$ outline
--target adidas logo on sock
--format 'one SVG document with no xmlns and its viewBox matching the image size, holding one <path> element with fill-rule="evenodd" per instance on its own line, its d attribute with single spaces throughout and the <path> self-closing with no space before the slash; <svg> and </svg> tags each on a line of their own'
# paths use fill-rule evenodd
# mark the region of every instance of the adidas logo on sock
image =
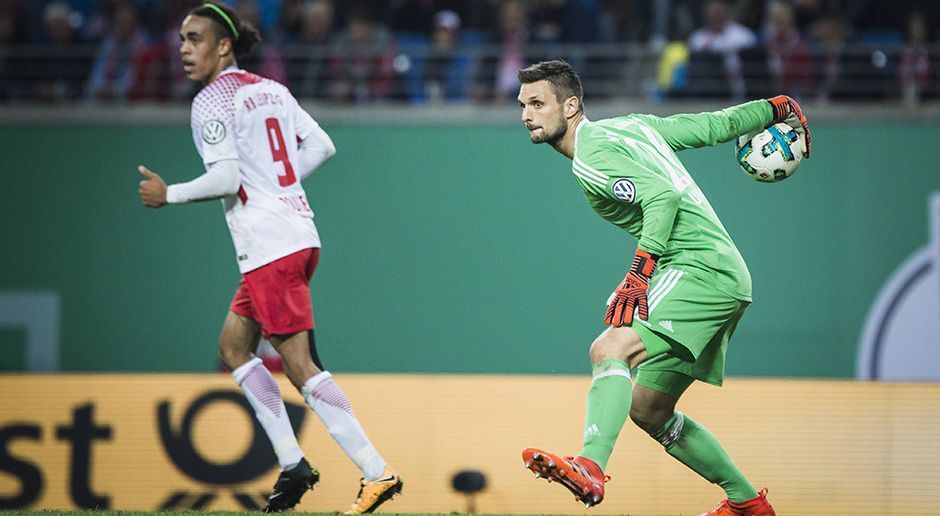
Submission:
<svg viewBox="0 0 940 516">
<path fill-rule="evenodd" d="M 600 436 L 601 435 L 599 430 L 596 424 L 593 424 L 588 427 L 584 430 L 584 435 L 596 436 Z"/>
</svg>

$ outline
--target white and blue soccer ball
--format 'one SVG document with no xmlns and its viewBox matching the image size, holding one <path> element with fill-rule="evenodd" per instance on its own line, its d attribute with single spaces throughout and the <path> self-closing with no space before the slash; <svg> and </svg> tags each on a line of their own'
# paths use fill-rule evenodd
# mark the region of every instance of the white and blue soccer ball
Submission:
<svg viewBox="0 0 940 516">
<path fill-rule="evenodd" d="M 758 133 L 741 136 L 737 139 L 736 150 L 737 163 L 746 174 L 758 181 L 771 183 L 781 181 L 791 176 L 797 169 L 803 156 L 803 139 L 793 128 L 784 123 L 777 123 Z"/>
</svg>

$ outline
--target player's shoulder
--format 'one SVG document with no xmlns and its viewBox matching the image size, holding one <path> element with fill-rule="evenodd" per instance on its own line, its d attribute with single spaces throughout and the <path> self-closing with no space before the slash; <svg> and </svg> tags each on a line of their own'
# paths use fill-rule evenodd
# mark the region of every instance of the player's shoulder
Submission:
<svg viewBox="0 0 940 516">
<path fill-rule="evenodd" d="M 585 137 L 592 138 L 606 138 L 610 132 L 620 132 L 638 124 L 642 124 L 645 120 L 642 114 L 629 114 L 626 115 L 589 122 L 585 126 L 583 130 Z"/>
<path fill-rule="evenodd" d="M 605 132 L 602 121 L 594 121 L 586 120 L 578 125 L 576 129 L 574 155 L 576 159 L 582 161 L 586 159 L 590 156 L 597 153 L 604 144 L 604 136 Z"/>
<path fill-rule="evenodd" d="M 222 73 L 215 79 L 204 87 L 195 97 L 193 101 L 193 107 L 224 106 L 233 103 L 238 93 L 242 88 L 254 86 L 261 86 L 287 90 L 285 86 L 278 82 L 243 70 L 236 70 Z"/>
<path fill-rule="evenodd" d="M 585 139 L 597 141 L 599 146 L 608 146 L 621 147 L 625 140 L 641 140 L 648 139 L 651 132 L 658 132 L 655 116 L 641 113 L 634 113 L 617 117 L 599 120 L 593 123 L 590 129 L 585 135 Z"/>
<path fill-rule="evenodd" d="M 578 126 L 577 130 L 573 156 L 573 168 L 577 174 L 580 169 L 586 174 L 606 181 L 606 176 L 597 172 L 594 168 L 604 168 L 611 157 L 611 151 L 615 152 L 613 139 L 605 126 L 605 119 L 596 121 L 585 121 Z"/>
<path fill-rule="evenodd" d="M 621 116 L 594 121 L 580 125 L 576 140 L 574 158 L 583 168 L 603 170 L 611 177 L 623 172 L 623 167 L 627 167 L 630 161 L 636 158 L 636 151 L 629 142 L 641 138 L 645 128 L 640 128 L 646 124 L 642 115 L 634 114 Z"/>
<path fill-rule="evenodd" d="M 234 70 L 225 72 L 204 87 L 194 98 L 192 104 L 191 118 L 194 124 L 204 120 L 223 118 L 231 119 L 235 117 L 236 107 L 236 98 L 246 89 L 263 88 L 287 95 L 291 95 L 288 88 L 277 81 L 243 70 Z"/>
<path fill-rule="evenodd" d="M 596 121 L 586 120 L 579 125 L 576 129 L 576 139 L 579 144 L 584 143 L 591 143 L 602 140 L 605 133 L 605 120 L 600 120 Z"/>
<path fill-rule="evenodd" d="M 592 153 L 616 147 L 621 143 L 621 138 L 625 129 L 638 122 L 632 115 L 583 122 L 578 128 L 576 137 L 577 147 L 585 153 Z"/>
<path fill-rule="evenodd" d="M 607 119 L 601 121 L 605 128 L 621 131 L 627 131 L 638 126 L 647 125 L 652 116 L 647 114 L 639 113 L 633 113 L 625 115 Z"/>
</svg>

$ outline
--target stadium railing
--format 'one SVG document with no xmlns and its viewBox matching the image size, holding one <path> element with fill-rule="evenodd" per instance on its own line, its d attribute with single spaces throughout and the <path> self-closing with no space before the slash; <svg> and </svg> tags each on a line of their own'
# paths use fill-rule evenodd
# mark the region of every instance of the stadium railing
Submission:
<svg viewBox="0 0 940 516">
<path fill-rule="evenodd" d="M 801 98 L 834 101 L 866 101 L 905 100 L 912 104 L 940 99 L 940 44 L 927 47 L 919 56 L 897 43 L 854 43 L 834 50 L 808 46 L 804 54 L 772 55 L 760 47 L 739 53 L 739 64 L 730 64 L 723 56 L 690 52 L 678 43 L 679 54 L 640 44 L 529 45 L 516 54 L 499 45 L 463 45 L 449 53 L 436 53 L 426 44 L 401 38 L 398 43 L 376 51 L 356 54 L 345 49 L 320 46 L 263 44 L 256 56 L 242 66 L 287 83 L 299 99 L 347 102 L 427 103 L 514 103 L 515 91 L 509 87 L 499 88 L 500 73 L 511 75 L 504 83 L 514 80 L 513 67 L 501 67 L 501 61 L 527 63 L 549 58 L 565 58 L 578 69 L 591 100 L 625 99 L 718 99 L 753 98 L 783 92 L 794 94 Z M 58 48 L 50 46 L 11 46 L 0 52 L 0 104 L 33 103 L 65 103 L 87 100 L 110 102 L 186 102 L 196 90 L 182 75 L 175 44 L 159 42 L 128 59 L 127 75 L 117 95 L 96 95 L 87 91 L 98 49 L 93 45 Z M 343 95 L 335 85 L 346 80 L 354 93 Z M 382 88 L 370 88 L 375 82 L 382 82 Z M 440 94 L 442 86 L 451 93 Z"/>
</svg>

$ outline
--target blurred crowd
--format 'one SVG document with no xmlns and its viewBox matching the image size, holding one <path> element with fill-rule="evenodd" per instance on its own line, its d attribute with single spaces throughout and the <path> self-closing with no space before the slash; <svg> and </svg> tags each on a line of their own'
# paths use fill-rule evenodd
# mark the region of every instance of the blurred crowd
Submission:
<svg viewBox="0 0 940 516">
<path fill-rule="evenodd" d="M 260 29 L 264 40 L 251 58 L 238 63 L 241 67 L 287 84 L 297 97 L 347 103 L 382 101 L 414 102 L 512 102 L 518 90 L 516 70 L 537 59 L 560 57 L 568 59 L 582 72 L 588 97 L 637 93 L 618 86 L 618 80 L 639 74 L 647 79 L 640 94 L 656 97 L 722 97 L 736 99 L 782 93 L 819 100 L 899 98 L 912 101 L 938 96 L 940 2 L 923 0 L 517 0 L 232 0 L 225 2 Z M 178 61 L 179 23 L 187 10 L 200 3 L 187 0 L 0 0 L 0 102 L 56 102 L 85 100 L 101 102 L 187 101 L 199 88 L 185 79 Z M 606 79 L 610 87 L 591 88 Z"/>
</svg>

